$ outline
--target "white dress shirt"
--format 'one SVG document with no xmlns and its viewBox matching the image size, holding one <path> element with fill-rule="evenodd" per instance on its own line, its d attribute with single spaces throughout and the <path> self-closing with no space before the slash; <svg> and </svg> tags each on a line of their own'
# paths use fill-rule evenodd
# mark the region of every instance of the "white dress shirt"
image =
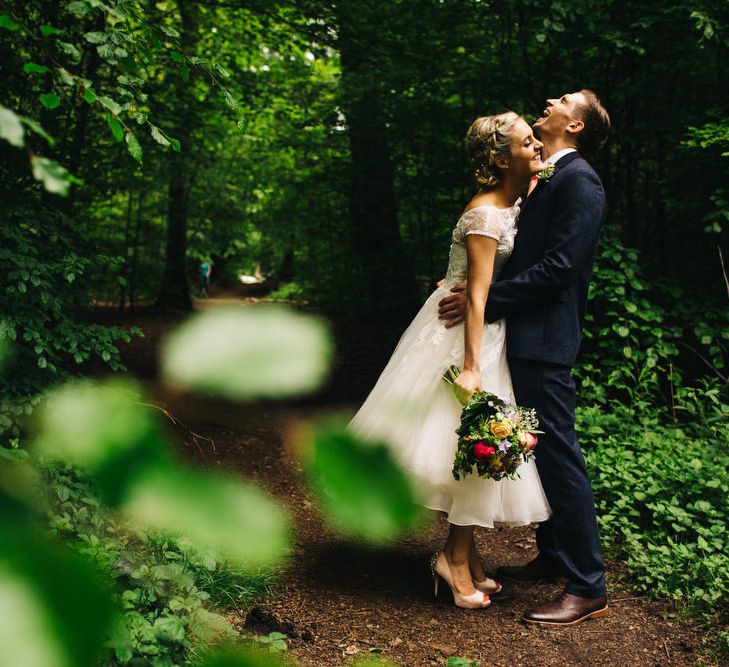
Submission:
<svg viewBox="0 0 729 667">
<path fill-rule="evenodd" d="M 570 147 L 561 150 L 550 156 L 542 161 L 544 165 L 551 165 L 556 164 L 557 161 L 564 156 L 572 152 L 576 152 L 576 148 Z"/>
</svg>

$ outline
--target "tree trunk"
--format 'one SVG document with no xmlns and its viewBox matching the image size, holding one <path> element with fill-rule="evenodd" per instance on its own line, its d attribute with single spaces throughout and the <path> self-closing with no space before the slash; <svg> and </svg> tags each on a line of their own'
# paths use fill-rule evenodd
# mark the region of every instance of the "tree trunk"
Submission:
<svg viewBox="0 0 729 667">
<path fill-rule="evenodd" d="M 351 181 L 350 212 L 352 227 L 352 242 L 363 272 L 363 297 L 362 310 L 389 319 L 406 320 L 411 316 L 418 302 L 417 285 L 400 235 L 394 189 L 394 173 L 390 155 L 384 106 L 384 92 L 381 77 L 382 55 L 387 49 L 383 26 L 388 3 L 343 0 L 336 5 L 339 32 L 338 45 L 341 57 L 343 108 L 347 121 L 351 155 Z"/>
<path fill-rule="evenodd" d="M 175 80 L 178 89 L 174 93 L 179 103 L 177 108 L 186 112 L 176 118 L 175 137 L 181 141 L 181 149 L 179 153 L 170 150 L 169 155 L 167 229 L 165 253 L 165 264 L 157 300 L 157 305 L 164 307 L 168 306 L 188 310 L 192 308 L 190 289 L 187 272 L 187 239 L 188 205 L 191 182 L 191 140 L 197 102 L 193 92 L 193 83 L 178 76 Z M 189 54 L 194 53 L 199 34 L 198 9 L 196 5 L 188 0 L 177 0 L 181 20 L 180 31 L 180 41 L 185 52 Z"/>
</svg>

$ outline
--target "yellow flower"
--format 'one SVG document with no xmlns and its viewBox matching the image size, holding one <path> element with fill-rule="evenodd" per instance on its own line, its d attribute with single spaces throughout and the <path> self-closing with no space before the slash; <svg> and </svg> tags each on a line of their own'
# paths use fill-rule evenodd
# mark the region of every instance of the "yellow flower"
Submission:
<svg viewBox="0 0 729 667">
<path fill-rule="evenodd" d="M 498 422 L 491 422 L 490 426 L 490 430 L 493 435 L 498 438 L 503 439 L 508 437 L 512 435 L 512 426 L 508 422 L 504 421 Z"/>
</svg>

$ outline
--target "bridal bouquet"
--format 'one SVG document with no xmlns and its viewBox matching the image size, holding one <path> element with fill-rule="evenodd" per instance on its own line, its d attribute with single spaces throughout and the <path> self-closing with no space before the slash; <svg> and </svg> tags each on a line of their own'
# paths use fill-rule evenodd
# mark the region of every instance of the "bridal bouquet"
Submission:
<svg viewBox="0 0 729 667">
<path fill-rule="evenodd" d="M 511 405 L 490 392 L 474 392 L 462 410 L 460 427 L 456 431 L 459 438 L 453 466 L 454 479 L 459 480 L 476 470 L 480 477 L 498 481 L 505 477 L 515 478 L 520 464 L 529 460 L 537 443 L 538 423 L 535 410 Z M 460 370 L 452 365 L 442 378 L 452 386 Z"/>
</svg>

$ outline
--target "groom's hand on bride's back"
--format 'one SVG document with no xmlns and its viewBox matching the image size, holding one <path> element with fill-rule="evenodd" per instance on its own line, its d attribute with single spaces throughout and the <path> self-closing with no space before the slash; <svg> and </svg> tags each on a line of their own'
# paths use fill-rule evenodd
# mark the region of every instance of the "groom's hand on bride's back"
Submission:
<svg viewBox="0 0 729 667">
<path fill-rule="evenodd" d="M 450 328 L 459 324 L 465 321 L 467 297 L 465 284 L 460 284 L 451 288 L 451 294 L 442 298 L 439 302 L 439 319 L 446 321 L 446 328 Z"/>
</svg>

